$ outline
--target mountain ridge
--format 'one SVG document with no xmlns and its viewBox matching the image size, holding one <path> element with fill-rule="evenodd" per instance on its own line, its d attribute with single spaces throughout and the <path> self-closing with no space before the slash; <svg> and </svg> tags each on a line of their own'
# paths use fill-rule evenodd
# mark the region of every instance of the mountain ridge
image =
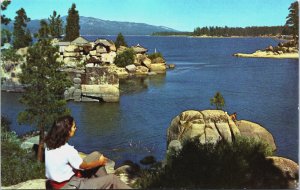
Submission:
<svg viewBox="0 0 300 190">
<path fill-rule="evenodd" d="M 79 22 L 80 28 L 80 35 L 116 35 L 121 32 L 124 35 L 150 35 L 155 32 L 178 32 L 180 31 L 164 26 L 157 26 L 144 23 L 140 23 L 124 21 L 115 21 L 105 20 L 97 18 L 91 17 L 80 16 Z M 40 27 L 40 19 L 35 19 L 28 22 L 27 27 L 31 33 L 37 33 Z M 11 21 L 9 25 L 6 26 L 2 25 L 2 28 L 9 29 L 7 30 L 13 31 L 13 21 Z M 60 18 L 63 20 L 63 27 L 65 27 L 67 15 Z M 44 19 L 47 20 L 49 19 Z"/>
</svg>

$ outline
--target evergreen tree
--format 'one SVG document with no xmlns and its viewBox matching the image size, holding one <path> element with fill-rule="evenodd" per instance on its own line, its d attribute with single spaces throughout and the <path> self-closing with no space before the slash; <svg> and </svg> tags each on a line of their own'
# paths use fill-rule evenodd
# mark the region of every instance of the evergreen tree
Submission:
<svg viewBox="0 0 300 190">
<path fill-rule="evenodd" d="M 11 41 L 11 37 L 12 35 L 10 31 L 6 29 L 2 29 L 1 32 L 1 47 L 2 45 L 3 47 L 4 43 L 10 43 Z"/>
<path fill-rule="evenodd" d="M 22 66 L 22 72 L 19 77 L 21 82 L 25 87 L 25 91 L 22 95 L 20 102 L 26 106 L 25 110 L 19 113 L 18 118 L 19 123 L 24 124 L 30 124 L 36 126 L 40 132 L 40 138 L 38 152 L 38 160 L 42 162 L 44 133 L 47 127 L 51 126 L 52 122 L 60 116 L 68 113 L 69 111 L 66 107 L 66 100 L 64 100 L 64 89 L 71 83 L 67 78 L 66 73 L 59 71 L 62 63 L 55 60 L 59 57 L 58 51 L 58 47 L 52 46 L 49 39 L 40 39 L 38 42 L 29 48 L 26 62 Z"/>
<path fill-rule="evenodd" d="M 22 8 L 16 12 L 17 14 L 17 16 L 15 18 L 13 36 L 13 47 L 16 49 L 25 47 L 30 45 L 32 41 L 31 35 L 29 30 L 27 28 L 27 22 L 31 21 L 30 20 L 30 18 L 28 18 L 24 9 Z"/>
<path fill-rule="evenodd" d="M 2 29 L 1 32 L 1 46 L 5 44 L 3 43 L 10 43 L 11 39 L 11 35 L 12 35 L 10 31 L 6 29 Z M 10 24 L 8 23 L 12 20 L 9 18 L 8 18 L 3 14 L 1 14 L 1 23 L 5 25 Z M 7 9 L 7 7 L 10 3 L 11 2 L 6 0 L 1 2 L 1 8 L 2 12 Z"/>
<path fill-rule="evenodd" d="M 293 32 L 294 39 L 296 39 L 296 36 L 298 36 L 299 30 L 299 8 L 298 1 L 296 1 L 290 5 L 289 10 L 289 15 L 285 18 L 287 19 L 286 21 L 286 25 L 290 26 L 292 28 Z"/>
<path fill-rule="evenodd" d="M 215 105 L 217 110 L 222 110 L 222 109 L 225 105 L 225 101 L 223 97 L 220 92 L 217 92 L 214 97 L 210 99 L 210 101 L 211 105 Z"/>
<path fill-rule="evenodd" d="M 12 19 L 8 18 L 3 14 L 1 14 L 1 24 L 8 25 L 11 20 Z M 4 0 L 2 1 L 1 2 L 1 8 L 2 12 L 7 9 L 7 7 L 11 2 L 12 1 Z"/>
<path fill-rule="evenodd" d="M 63 22 L 61 18 L 60 19 L 60 15 L 57 15 L 56 11 L 53 11 L 53 15 L 50 15 L 50 18 L 48 18 L 49 22 L 50 35 L 54 38 L 60 38 L 63 33 L 63 28 L 62 26 Z"/>
<path fill-rule="evenodd" d="M 38 30 L 38 34 L 35 34 L 35 37 L 41 39 L 45 39 L 49 38 L 50 30 L 49 26 L 46 20 L 42 19 L 40 22 L 40 29 Z"/>
<path fill-rule="evenodd" d="M 123 46 L 127 47 L 127 44 L 125 40 L 123 35 L 121 34 L 123 33 L 119 33 L 117 37 L 116 42 L 115 41 L 116 48 L 120 48 L 118 47 Z"/>
<path fill-rule="evenodd" d="M 79 37 L 80 33 L 79 35 L 80 28 L 79 23 L 79 15 L 77 10 L 76 9 L 76 5 L 73 3 L 71 8 L 69 9 L 68 14 L 66 26 L 65 32 L 66 32 L 64 40 L 68 41 L 72 41 L 78 37 Z"/>
</svg>

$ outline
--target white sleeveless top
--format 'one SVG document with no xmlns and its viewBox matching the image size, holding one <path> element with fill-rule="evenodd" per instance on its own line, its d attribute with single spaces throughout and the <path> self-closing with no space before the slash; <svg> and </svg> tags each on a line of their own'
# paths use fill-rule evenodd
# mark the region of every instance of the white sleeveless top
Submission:
<svg viewBox="0 0 300 190">
<path fill-rule="evenodd" d="M 70 179 L 75 173 L 73 172 L 73 168 L 78 170 L 80 165 L 83 161 L 82 159 L 79 155 L 77 150 L 72 146 L 70 146 L 67 142 L 66 144 L 58 148 L 51 150 L 47 148 L 45 148 L 45 159 L 46 173 L 46 177 L 51 180 L 58 182 L 62 182 Z"/>
</svg>

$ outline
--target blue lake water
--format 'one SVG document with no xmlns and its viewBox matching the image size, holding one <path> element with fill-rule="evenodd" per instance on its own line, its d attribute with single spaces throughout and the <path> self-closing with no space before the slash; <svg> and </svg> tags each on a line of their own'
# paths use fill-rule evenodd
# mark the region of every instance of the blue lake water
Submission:
<svg viewBox="0 0 300 190">
<path fill-rule="evenodd" d="M 95 150 L 99 150 L 119 164 L 128 159 L 138 162 L 145 156 L 153 155 L 159 160 L 164 159 L 166 148 L 166 133 L 172 119 L 183 111 L 193 109 L 200 110 L 213 108 L 209 101 L 217 91 L 221 92 L 226 102 L 225 110 L 229 113 L 237 112 L 239 119 L 246 119 L 260 124 L 273 134 L 278 150 L 275 154 L 286 157 L 298 162 L 298 60 L 288 59 L 240 58 L 231 55 L 238 52 L 250 53 L 271 45 L 277 45 L 278 41 L 270 38 L 217 38 L 213 39 L 178 37 L 126 36 L 124 37 L 129 45 L 140 44 L 148 49 L 150 54 L 156 50 L 162 53 L 168 63 L 174 63 L 177 67 L 173 70 L 168 70 L 166 75 L 159 75 L 143 78 L 121 81 L 121 97 L 119 103 L 81 103 L 69 102 L 68 106 L 76 119 L 78 127 L 76 135 L 70 141 L 78 150 L 87 153 Z M 16 121 L 17 114 L 24 107 L 17 101 L 19 94 L 2 92 L 1 108 L 3 114 L 7 115 L 12 121 L 12 128 L 20 135 L 33 128 L 27 126 L 19 126 Z M 115 40 L 117 36 L 101 36 L 105 38 Z M 88 36 L 88 40 L 95 40 L 96 36 Z"/>
</svg>

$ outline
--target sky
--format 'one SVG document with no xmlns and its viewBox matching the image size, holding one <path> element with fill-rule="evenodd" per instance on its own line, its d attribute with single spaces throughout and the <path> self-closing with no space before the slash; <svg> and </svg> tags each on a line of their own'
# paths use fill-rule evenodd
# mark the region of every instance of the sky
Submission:
<svg viewBox="0 0 300 190">
<path fill-rule="evenodd" d="M 112 21 L 123 21 L 140 23 L 144 23 L 152 25 L 169 27 L 181 31 L 193 31 L 196 27 L 213 26 L 243 27 L 250 26 L 276 26 L 285 25 L 286 17 L 289 13 L 289 5 L 296 0 L 11 0 L 11 3 L 6 10 L 1 13 L 14 20 L 17 10 L 24 8 L 28 17 L 32 19 L 36 19 L 49 18 L 52 14 L 54 10 L 62 16 L 67 15 L 70 7 L 75 3 L 80 16 L 92 17 Z"/>
</svg>

